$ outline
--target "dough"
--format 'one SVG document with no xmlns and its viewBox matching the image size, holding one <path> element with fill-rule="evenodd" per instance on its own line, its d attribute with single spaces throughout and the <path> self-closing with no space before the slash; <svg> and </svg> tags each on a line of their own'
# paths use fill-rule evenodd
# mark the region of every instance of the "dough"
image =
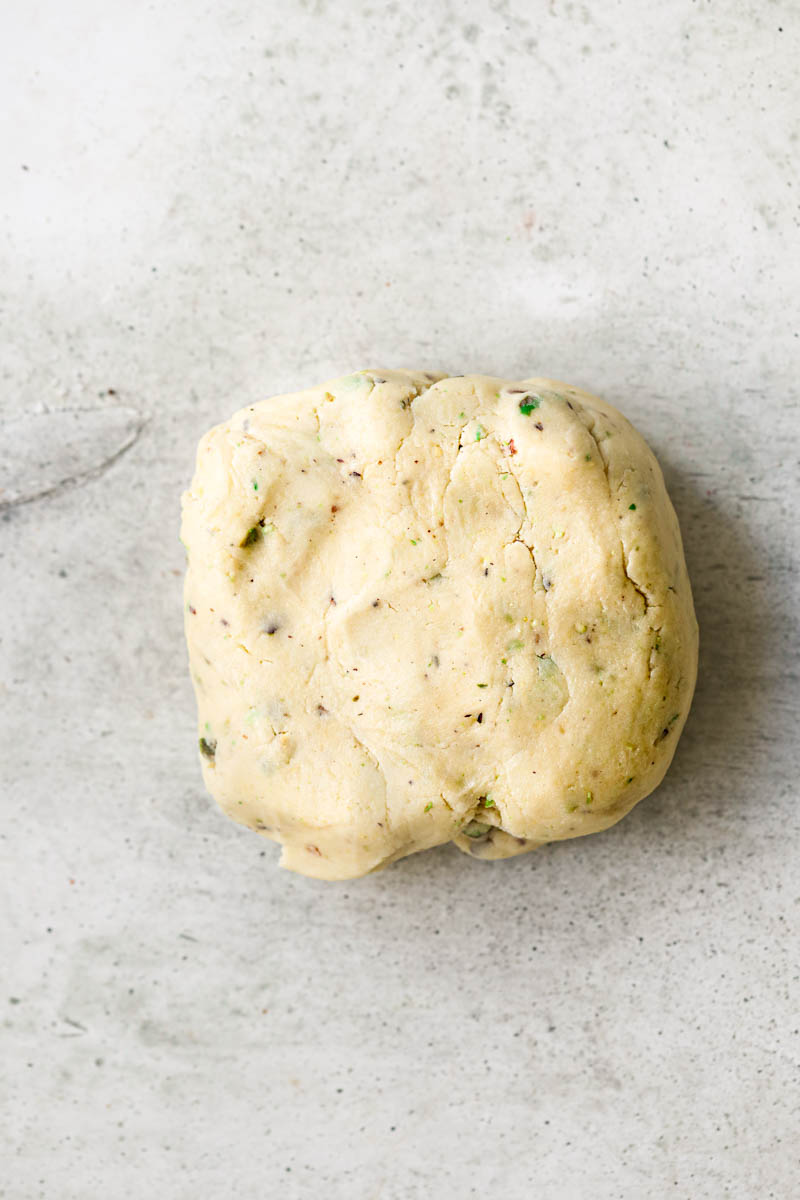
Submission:
<svg viewBox="0 0 800 1200">
<path fill-rule="evenodd" d="M 365 370 L 306 391 L 258 402 L 212 430 L 200 442 L 194 483 L 184 497 L 182 536 L 187 549 L 186 632 L 199 712 L 200 753 L 206 785 L 229 816 L 282 844 L 281 865 L 318 878 L 346 880 L 450 840 L 473 857 L 497 859 L 610 827 L 659 784 L 669 764 L 689 709 L 696 677 L 697 629 L 678 525 L 657 461 L 631 424 L 606 402 L 567 385 L 541 378 L 521 381 Z"/>
</svg>

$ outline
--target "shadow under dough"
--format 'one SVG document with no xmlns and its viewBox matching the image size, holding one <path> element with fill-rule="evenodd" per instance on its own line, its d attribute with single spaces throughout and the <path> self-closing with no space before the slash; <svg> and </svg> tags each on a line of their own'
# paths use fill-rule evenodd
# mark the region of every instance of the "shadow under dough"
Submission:
<svg viewBox="0 0 800 1200">
<path fill-rule="evenodd" d="M 772 664 L 779 615 L 769 606 L 769 554 L 748 524 L 747 508 L 734 503 L 730 493 L 721 498 L 708 488 L 709 476 L 680 471 L 658 454 L 669 493 L 679 519 L 700 632 L 698 683 L 690 715 L 669 771 L 658 793 L 658 805 L 646 798 L 636 811 L 645 820 L 650 806 L 655 819 L 674 820 L 676 829 L 694 819 L 702 823 L 710 808 L 717 817 L 724 811 L 732 818 L 754 802 L 754 785 L 761 764 L 770 754 L 770 709 L 779 680 Z"/>
</svg>

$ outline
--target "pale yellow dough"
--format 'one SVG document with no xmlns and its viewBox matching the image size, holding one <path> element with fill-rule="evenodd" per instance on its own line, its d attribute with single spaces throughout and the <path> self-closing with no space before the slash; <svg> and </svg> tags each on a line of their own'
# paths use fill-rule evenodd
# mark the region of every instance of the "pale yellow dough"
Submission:
<svg viewBox="0 0 800 1200">
<path fill-rule="evenodd" d="M 384 370 L 358 372 L 311 390 L 261 401 L 202 438 L 193 485 L 184 497 L 182 536 L 187 549 L 186 630 L 199 711 L 200 750 L 206 784 L 228 815 L 282 844 L 281 865 L 307 875 L 336 880 L 360 876 L 408 854 L 449 841 L 478 858 L 504 858 L 552 841 L 600 831 L 615 823 L 662 781 L 688 713 L 696 677 L 698 634 L 678 526 L 657 461 L 631 424 L 606 402 L 565 384 L 538 378 L 521 382 Z"/>
</svg>

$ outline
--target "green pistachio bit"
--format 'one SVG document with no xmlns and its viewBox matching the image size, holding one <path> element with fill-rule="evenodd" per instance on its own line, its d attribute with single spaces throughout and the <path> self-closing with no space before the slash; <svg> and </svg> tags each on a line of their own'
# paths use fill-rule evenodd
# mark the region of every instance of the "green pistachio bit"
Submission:
<svg viewBox="0 0 800 1200">
<path fill-rule="evenodd" d="M 199 740 L 199 748 L 201 753 L 207 758 L 212 759 L 215 757 L 217 743 L 215 739 L 208 739 L 202 736 Z"/>
<path fill-rule="evenodd" d="M 524 415 L 528 415 L 540 406 L 540 398 L 536 396 L 528 396 L 519 403 L 519 411 Z"/>
<path fill-rule="evenodd" d="M 549 678 L 554 676 L 558 671 L 557 665 L 550 656 L 544 655 L 538 658 L 537 667 L 540 678 Z"/>
<path fill-rule="evenodd" d="M 478 682 L 477 687 L 483 689 L 489 686 L 487 683 L 479 683 Z"/>
<path fill-rule="evenodd" d="M 485 808 L 490 808 L 495 807 L 495 800 L 488 794 L 484 799 L 483 803 Z"/>
<path fill-rule="evenodd" d="M 424 812 L 429 812 L 433 807 L 433 802 L 428 802 L 424 808 Z"/>
<path fill-rule="evenodd" d="M 586 804 L 590 806 L 593 802 L 593 793 L 590 791 L 586 791 Z"/>
<path fill-rule="evenodd" d="M 471 821 L 462 829 L 462 833 L 466 836 L 475 839 L 485 836 L 491 829 L 490 825 L 475 821 Z"/>
<path fill-rule="evenodd" d="M 258 541 L 261 535 L 260 527 L 257 525 L 250 528 L 245 536 L 239 544 L 241 548 L 244 548 L 254 544 Z"/>
<path fill-rule="evenodd" d="M 636 506 L 637 507 L 635 503 L 631 503 L 629 506 L 629 510 L 633 511 L 636 510 Z"/>
<path fill-rule="evenodd" d="M 475 441 L 478 442 L 486 438 L 486 433 L 482 426 L 479 424 L 476 429 L 475 436 Z"/>
</svg>

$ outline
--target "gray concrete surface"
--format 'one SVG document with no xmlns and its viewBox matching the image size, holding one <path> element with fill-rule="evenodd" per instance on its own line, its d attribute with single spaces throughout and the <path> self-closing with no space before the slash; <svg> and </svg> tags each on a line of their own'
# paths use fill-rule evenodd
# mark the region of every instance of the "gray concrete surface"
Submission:
<svg viewBox="0 0 800 1200">
<path fill-rule="evenodd" d="M 798 432 L 798 64 L 800 13 L 787 1 L 357 3 L 42 0 L 3 11 L 3 126 L 0 168 L 2 707 L 2 1198 L 238 1198 L 339 1200 L 781 1198 L 798 1196 Z M 599 391 L 631 415 L 661 456 L 682 522 L 702 633 L 701 677 L 693 714 L 666 785 L 612 832 L 492 867 L 445 848 L 353 885 L 321 885 L 277 871 L 275 848 L 225 821 L 202 791 L 183 642 L 178 506 L 200 432 L 238 406 L 360 366 L 381 364 L 508 374 L 547 373 Z"/>
</svg>

